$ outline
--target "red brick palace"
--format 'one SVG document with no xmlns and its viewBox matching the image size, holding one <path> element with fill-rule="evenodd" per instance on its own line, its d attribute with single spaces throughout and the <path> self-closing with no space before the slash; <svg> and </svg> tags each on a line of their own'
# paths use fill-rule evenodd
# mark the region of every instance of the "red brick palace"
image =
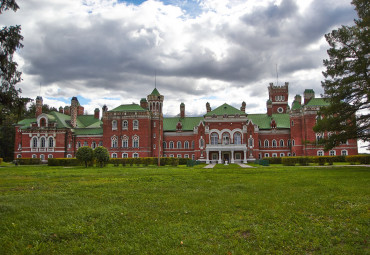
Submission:
<svg viewBox="0 0 370 255">
<path fill-rule="evenodd" d="M 110 110 L 103 106 L 101 119 L 99 108 L 95 109 L 94 115 L 84 115 L 84 108 L 79 103 L 77 97 L 72 97 L 71 106 L 60 107 L 58 112 L 42 113 L 42 97 L 36 97 L 36 114 L 35 118 L 23 120 L 16 124 L 15 151 L 15 158 L 40 158 L 44 160 L 51 158 L 69 158 L 74 157 L 78 148 L 82 146 L 103 146 L 107 148 L 112 158 L 138 157 L 174 157 L 191 158 L 209 163 L 214 162 L 221 163 L 226 160 L 231 163 L 238 162 L 244 162 L 265 157 L 329 155 L 354 155 L 358 153 L 357 140 L 351 140 L 327 152 L 317 145 L 317 141 L 331 134 L 325 133 L 314 133 L 313 129 L 319 108 L 328 104 L 323 98 L 316 98 L 313 89 L 305 89 L 303 97 L 303 103 L 300 95 L 296 95 L 290 108 L 288 104 L 288 83 L 282 86 L 275 86 L 271 83 L 268 87 L 269 97 L 266 103 L 267 112 L 259 114 L 250 114 L 246 112 L 246 103 L 242 102 L 240 110 L 226 103 L 212 110 L 210 104 L 206 102 L 206 113 L 200 117 L 190 117 L 185 115 L 185 105 L 181 102 L 179 115 L 175 117 L 163 117 L 164 96 L 160 94 L 156 88 L 146 98 L 142 98 L 139 104 L 124 104 Z"/>
</svg>

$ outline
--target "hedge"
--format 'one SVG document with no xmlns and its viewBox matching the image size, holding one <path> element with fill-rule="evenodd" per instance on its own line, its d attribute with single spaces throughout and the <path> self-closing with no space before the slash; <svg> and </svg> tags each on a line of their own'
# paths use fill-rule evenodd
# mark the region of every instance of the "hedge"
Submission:
<svg viewBox="0 0 370 255">
<path fill-rule="evenodd" d="M 370 164 L 370 155 L 352 155 L 350 156 L 346 156 L 346 162 L 349 162 L 350 164 L 354 164 L 358 162 L 358 163 L 363 164 Z"/>
<path fill-rule="evenodd" d="M 41 164 L 41 159 L 39 158 L 21 158 L 17 159 L 18 164 L 23 165 L 36 165 Z"/>
<path fill-rule="evenodd" d="M 268 160 L 270 164 L 282 164 L 282 158 L 280 157 L 264 157 L 263 160 Z"/>
<path fill-rule="evenodd" d="M 83 162 L 78 161 L 76 158 L 49 158 L 48 161 L 48 166 L 79 166 L 83 165 Z"/>
<path fill-rule="evenodd" d="M 0 158 L 0 164 L 2 164 L 3 160 L 3 158 Z"/>
</svg>

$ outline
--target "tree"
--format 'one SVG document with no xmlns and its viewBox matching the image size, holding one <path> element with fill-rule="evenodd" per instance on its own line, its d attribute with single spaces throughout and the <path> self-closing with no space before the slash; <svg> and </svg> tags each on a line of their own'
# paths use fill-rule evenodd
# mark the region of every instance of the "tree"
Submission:
<svg viewBox="0 0 370 255">
<path fill-rule="evenodd" d="M 103 167 L 109 160 L 109 154 L 108 150 L 104 147 L 103 146 L 99 146 L 94 149 L 94 157 L 97 161 L 99 163 L 100 167 Z"/>
<path fill-rule="evenodd" d="M 76 155 L 77 160 L 78 160 L 85 163 L 85 166 L 87 169 L 88 163 L 92 162 L 92 161 L 94 157 L 92 148 L 91 148 L 87 146 L 83 146 L 78 149 Z"/>
<path fill-rule="evenodd" d="M 330 149 L 350 139 L 360 139 L 369 143 L 370 133 L 370 91 L 369 68 L 370 64 L 369 39 L 369 16 L 370 2 L 365 0 L 353 0 L 352 3 L 355 7 L 359 18 L 355 20 L 355 25 L 351 26 L 344 26 L 325 35 L 327 41 L 331 48 L 327 52 L 330 58 L 323 61 L 326 71 L 323 72 L 325 79 L 322 83 L 324 90 L 324 95 L 328 100 L 331 105 L 321 108 L 319 115 L 321 117 L 314 128 L 314 132 L 322 132 L 326 131 L 331 132 L 332 135 L 320 141 L 324 145 L 326 150 Z"/>
</svg>

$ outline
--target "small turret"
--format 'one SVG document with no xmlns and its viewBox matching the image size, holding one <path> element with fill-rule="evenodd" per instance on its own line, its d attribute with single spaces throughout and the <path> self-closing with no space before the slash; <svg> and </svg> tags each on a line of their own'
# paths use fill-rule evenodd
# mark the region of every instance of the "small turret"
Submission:
<svg viewBox="0 0 370 255">
<path fill-rule="evenodd" d="M 180 116 L 181 118 L 185 118 L 185 105 L 186 104 L 182 103 L 180 105 Z"/>
<path fill-rule="evenodd" d="M 211 111 L 210 103 L 208 102 L 207 101 L 206 106 L 207 113 Z"/>
<path fill-rule="evenodd" d="M 245 112 L 246 106 L 246 104 L 243 100 L 240 110 L 244 112 Z"/>
<path fill-rule="evenodd" d="M 304 92 L 304 104 L 306 105 L 311 99 L 315 97 L 315 93 L 313 89 L 306 89 Z"/>
<path fill-rule="evenodd" d="M 95 108 L 94 113 L 94 117 L 95 119 L 99 119 L 100 115 L 100 111 L 99 108 Z"/>
<path fill-rule="evenodd" d="M 40 114 L 41 116 L 42 112 L 43 100 L 41 96 L 37 96 L 36 99 L 36 112 L 35 117 L 37 118 Z"/>
</svg>

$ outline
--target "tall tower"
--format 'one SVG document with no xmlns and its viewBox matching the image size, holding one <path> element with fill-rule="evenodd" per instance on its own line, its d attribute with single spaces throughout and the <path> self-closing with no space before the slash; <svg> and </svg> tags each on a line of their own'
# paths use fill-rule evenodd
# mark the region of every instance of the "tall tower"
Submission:
<svg viewBox="0 0 370 255">
<path fill-rule="evenodd" d="M 159 157 L 163 156 L 162 141 L 163 143 L 163 106 L 164 96 L 160 94 L 156 88 L 155 88 L 150 95 L 147 96 L 147 102 L 149 109 L 151 113 L 151 126 L 152 148 L 152 156 L 155 157 Z"/>
<path fill-rule="evenodd" d="M 42 110 L 43 100 L 41 96 L 37 96 L 36 99 L 36 112 L 35 116 L 36 118 L 40 115 L 42 114 Z"/>
<path fill-rule="evenodd" d="M 268 88 L 269 94 L 269 99 L 271 102 L 272 114 L 281 113 L 285 113 L 287 112 L 288 102 L 288 89 L 289 83 L 287 82 L 282 86 L 274 86 L 271 82 Z"/>
</svg>

